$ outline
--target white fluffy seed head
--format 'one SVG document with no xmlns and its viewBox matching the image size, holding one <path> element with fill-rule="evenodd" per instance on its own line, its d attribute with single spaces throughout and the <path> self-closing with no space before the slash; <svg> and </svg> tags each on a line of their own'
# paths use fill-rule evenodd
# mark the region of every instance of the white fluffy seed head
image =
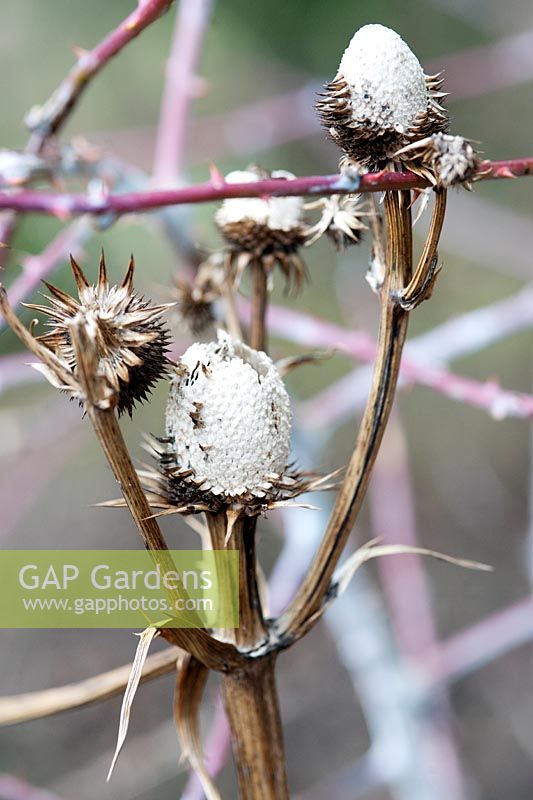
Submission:
<svg viewBox="0 0 533 800">
<path fill-rule="evenodd" d="M 340 62 L 339 73 L 349 87 L 353 120 L 369 121 L 383 129 L 392 130 L 402 133 L 407 132 L 420 114 L 426 113 L 428 106 L 428 90 L 424 73 L 418 59 L 398 34 L 387 27 L 377 24 L 371 24 L 363 27 L 355 33 Z"/>
<path fill-rule="evenodd" d="M 303 225 L 304 203 L 302 197 L 271 197 L 269 198 L 234 198 L 225 200 L 215 214 L 215 221 L 222 229 L 229 224 L 251 221 L 264 226 L 272 230 L 279 230 L 289 232 L 299 228 Z M 231 172 L 225 177 L 226 183 L 242 183 L 255 182 L 261 179 L 261 173 L 248 170 Z M 281 170 L 276 170 L 271 173 L 272 178 L 292 179 L 296 176 L 290 172 Z"/>
<path fill-rule="evenodd" d="M 265 353 L 254 350 L 219 331 L 217 342 L 192 344 L 181 358 L 182 373 L 172 380 L 166 415 L 166 434 L 172 439 L 177 466 L 193 472 L 190 478 L 200 490 L 236 499 L 244 495 L 265 496 L 275 480 L 285 471 L 290 449 L 291 410 L 289 398 L 275 365 Z"/>
</svg>

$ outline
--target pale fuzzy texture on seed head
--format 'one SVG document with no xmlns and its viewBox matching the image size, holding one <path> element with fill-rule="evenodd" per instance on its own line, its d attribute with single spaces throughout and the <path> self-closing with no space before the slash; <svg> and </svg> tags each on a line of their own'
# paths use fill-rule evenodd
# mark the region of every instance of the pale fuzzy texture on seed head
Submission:
<svg viewBox="0 0 533 800">
<path fill-rule="evenodd" d="M 300 228 L 303 223 L 304 206 L 302 197 L 273 197 L 269 198 L 234 198 L 225 200 L 215 214 L 215 220 L 222 229 L 225 225 L 250 220 L 274 230 L 289 231 Z M 225 179 L 227 183 L 245 183 L 258 181 L 260 177 L 257 173 L 250 171 L 235 171 L 228 174 Z M 276 170 L 271 173 L 271 178 L 279 178 L 290 179 L 296 177 L 292 173 L 282 170 Z"/>
<path fill-rule="evenodd" d="M 182 356 L 181 363 L 185 374 L 176 376 L 172 381 L 166 415 L 166 434 L 173 439 L 177 465 L 194 473 L 189 480 L 204 478 L 200 490 L 235 498 L 250 493 L 258 497 L 264 496 L 276 478 L 285 472 L 290 449 L 291 408 L 289 398 L 275 365 L 266 354 L 252 349 L 219 331 L 217 342 L 193 344 Z"/>
<path fill-rule="evenodd" d="M 463 137 L 448 135 L 440 133 L 432 137 L 434 150 L 433 161 L 441 183 L 445 186 L 450 186 L 457 182 L 464 181 L 473 175 L 479 162 L 478 156 L 469 141 Z"/>
<path fill-rule="evenodd" d="M 339 73 L 349 85 L 353 118 L 362 121 L 368 120 L 381 128 L 403 132 L 408 131 L 419 114 L 427 112 L 428 92 L 424 73 L 418 59 L 397 33 L 383 25 L 371 24 L 361 28 L 354 35 L 340 62 Z"/>
</svg>

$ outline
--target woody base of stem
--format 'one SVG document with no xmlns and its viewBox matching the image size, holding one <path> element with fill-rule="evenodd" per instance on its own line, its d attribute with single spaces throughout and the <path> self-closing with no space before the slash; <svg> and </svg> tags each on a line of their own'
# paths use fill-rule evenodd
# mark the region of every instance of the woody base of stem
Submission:
<svg viewBox="0 0 533 800">
<path fill-rule="evenodd" d="M 288 800 L 289 796 L 283 745 L 283 737 L 275 679 L 275 653 L 261 658 L 252 659 L 241 669 L 224 674 L 222 680 L 224 703 L 231 731 L 232 743 L 237 773 L 240 800 Z"/>
</svg>

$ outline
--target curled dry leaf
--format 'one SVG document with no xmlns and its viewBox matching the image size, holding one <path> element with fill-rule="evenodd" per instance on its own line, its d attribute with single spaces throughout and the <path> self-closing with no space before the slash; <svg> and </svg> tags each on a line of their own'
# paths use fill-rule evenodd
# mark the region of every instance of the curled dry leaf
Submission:
<svg viewBox="0 0 533 800">
<path fill-rule="evenodd" d="M 454 557 L 426 548 L 399 544 L 387 545 L 378 545 L 379 539 L 374 539 L 353 553 L 339 569 L 333 579 L 328 596 L 331 600 L 342 594 L 360 566 L 371 559 L 389 555 L 412 554 L 432 557 L 450 564 L 469 569 L 484 571 L 493 571 L 491 566 L 480 562 Z"/>
<path fill-rule="evenodd" d="M 379 539 L 373 539 L 354 552 L 337 570 L 332 579 L 321 606 L 303 621 L 298 628 L 298 637 L 303 636 L 323 615 L 332 602 L 344 592 L 358 569 L 366 562 L 374 558 L 391 555 L 412 554 L 432 557 L 450 564 L 469 569 L 484 571 L 493 571 L 491 566 L 480 562 L 454 557 L 426 548 L 399 544 L 389 545 L 378 545 Z"/>
<path fill-rule="evenodd" d="M 143 668 L 151 642 L 159 631 L 154 627 L 150 626 L 139 635 L 139 641 L 126 688 L 121 709 L 117 742 L 111 765 L 106 779 L 107 783 L 111 777 L 118 758 L 126 738 L 128 730 L 132 704 L 140 681 Z"/>
<path fill-rule="evenodd" d="M 185 654 L 178 660 L 174 704 L 174 715 L 183 755 L 195 771 L 201 783 L 203 791 L 207 800 L 221 800 L 219 793 L 207 771 L 202 750 L 199 727 L 199 710 L 208 675 L 208 669 L 194 657 Z"/>
<path fill-rule="evenodd" d="M 276 367 L 280 376 L 284 377 L 298 367 L 310 364 L 315 364 L 332 357 L 338 352 L 336 348 L 328 348 L 330 349 L 319 350 L 295 356 L 291 356 L 281 359 L 276 362 Z"/>
</svg>

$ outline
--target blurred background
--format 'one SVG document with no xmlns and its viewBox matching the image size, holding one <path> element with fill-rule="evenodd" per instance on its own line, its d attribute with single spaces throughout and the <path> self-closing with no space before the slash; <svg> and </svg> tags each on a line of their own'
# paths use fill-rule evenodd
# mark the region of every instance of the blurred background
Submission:
<svg viewBox="0 0 533 800">
<path fill-rule="evenodd" d="M 474 192 L 452 191 L 440 252 L 444 267 L 432 299 L 413 314 L 406 357 L 417 369 L 402 387 L 365 506 L 353 534 L 354 546 L 379 535 L 389 542 L 413 543 L 495 565 L 494 573 L 476 573 L 403 555 L 367 567 L 315 631 L 279 661 L 279 679 L 291 789 L 295 797 L 382 800 L 530 799 L 533 780 L 533 604 L 531 600 L 533 517 L 530 421 L 532 383 L 533 273 L 533 182 L 524 180 L 479 183 Z M 379 22 L 397 30 L 430 72 L 445 71 L 453 131 L 475 139 L 488 158 L 500 159 L 532 154 L 533 21 L 530 0 L 359 0 L 268 2 L 225 0 L 214 5 L 201 51 L 179 182 L 206 181 L 212 162 L 224 173 L 252 162 L 302 175 L 335 172 L 339 155 L 320 129 L 312 106 L 322 83 L 332 77 L 353 32 L 365 23 Z M 0 532 L 2 548 L 115 548 L 140 546 L 126 512 L 90 507 L 116 495 L 116 488 L 90 429 L 77 410 L 16 359 L 19 345 L 10 332 L 0 331 Z M 44 720 L 0 730 L 0 799 L 201 798 L 181 762 L 171 712 L 173 677 L 167 676 L 141 686 L 135 700 L 128 739 L 111 783 L 104 784 L 116 737 L 120 698 Z M 369 253 L 368 243 L 339 256 L 323 239 L 305 253 L 311 280 L 297 299 L 284 297 L 280 280 L 274 290 L 272 354 L 277 357 L 333 342 L 345 348 L 340 356 L 292 374 L 289 381 L 295 404 L 294 454 L 303 467 L 332 468 L 347 462 L 369 380 L 369 369 L 358 358 L 356 331 L 376 335 L 377 303 L 364 279 Z M 128 46 L 91 84 L 62 132 L 61 140 L 92 151 L 106 168 L 89 182 L 89 190 L 104 181 L 118 192 L 150 185 L 166 63 L 175 27 L 176 7 Z M 32 259 L 55 242 L 60 252 L 71 245 L 91 275 L 103 245 L 112 276 L 120 278 L 133 251 L 137 262 L 137 286 L 155 299 L 167 298 L 173 277 L 191 268 L 177 245 L 189 239 L 206 254 L 220 245 L 209 204 L 158 215 L 68 223 L 35 215 L 25 217 L 14 236 L 3 280 L 9 286 L 42 263 Z M 2 147 L 22 150 L 27 139 L 23 116 L 50 95 L 73 63 L 73 48 L 92 48 L 134 8 L 131 1 L 1 0 Z M 136 641 L 129 631 L 21 631 L 0 631 L 0 694 L 8 695 L 75 681 L 132 660 Z M 260 556 L 273 581 L 272 606 L 278 609 L 292 594 L 323 528 L 330 500 L 321 496 L 321 512 L 293 510 L 262 522 Z M 142 432 L 162 433 L 166 388 L 160 382 L 150 402 L 123 424 L 133 453 L 139 457 Z M 174 518 L 163 525 L 173 547 L 196 547 L 195 534 Z M 305 314 L 333 323 L 329 341 L 310 341 Z M 208 739 L 216 703 L 215 681 L 205 699 L 204 733 Z M 73 288 L 63 255 L 52 273 L 55 285 Z M 223 797 L 235 796 L 231 763 L 219 777 Z M 155 160 L 159 184 L 172 185 L 179 177 L 165 174 Z M 86 188 L 86 176 L 73 176 L 68 186 Z M 184 332 L 175 330 L 179 348 L 186 346 Z M 280 309 L 293 309 L 289 324 Z"/>
</svg>

